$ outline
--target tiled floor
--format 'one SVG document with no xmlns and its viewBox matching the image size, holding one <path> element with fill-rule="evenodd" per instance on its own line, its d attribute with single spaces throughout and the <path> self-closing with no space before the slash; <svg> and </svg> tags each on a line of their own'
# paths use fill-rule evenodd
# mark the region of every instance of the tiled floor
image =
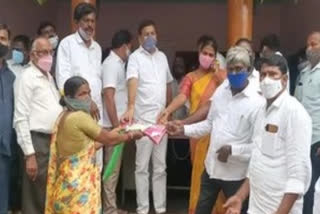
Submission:
<svg viewBox="0 0 320 214">
<path fill-rule="evenodd" d="M 167 195 L 168 193 L 167 202 L 167 213 L 165 214 L 187 214 L 189 191 L 181 190 L 168 190 Z M 129 211 L 130 212 L 135 213 L 136 205 L 135 191 L 127 191 L 126 194 L 126 199 L 125 204 L 122 208 Z M 154 214 L 154 210 L 152 205 L 149 214 Z M 150 198 L 152 201 L 152 194 L 150 194 Z M 152 203 L 151 201 L 150 206 Z"/>
</svg>

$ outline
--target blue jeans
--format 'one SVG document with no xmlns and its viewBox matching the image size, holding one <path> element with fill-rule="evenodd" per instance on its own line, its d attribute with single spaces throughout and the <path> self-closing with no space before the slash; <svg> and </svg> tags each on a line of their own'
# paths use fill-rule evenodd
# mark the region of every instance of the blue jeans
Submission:
<svg viewBox="0 0 320 214">
<path fill-rule="evenodd" d="M 1 189 L 0 194 L 0 214 L 6 214 L 8 213 L 9 195 L 9 185 L 10 171 L 10 167 L 11 161 L 10 157 L 6 156 L 0 154 L 0 185 Z"/>
<path fill-rule="evenodd" d="M 315 189 L 315 184 L 318 179 L 320 175 L 320 156 L 319 158 L 316 154 L 319 147 L 320 149 L 320 142 L 316 142 L 318 143 L 313 144 L 311 148 L 311 152 L 312 172 L 312 177 L 311 184 L 308 191 L 307 192 L 304 197 L 304 201 L 303 214 L 313 214 L 314 197 Z"/>
</svg>

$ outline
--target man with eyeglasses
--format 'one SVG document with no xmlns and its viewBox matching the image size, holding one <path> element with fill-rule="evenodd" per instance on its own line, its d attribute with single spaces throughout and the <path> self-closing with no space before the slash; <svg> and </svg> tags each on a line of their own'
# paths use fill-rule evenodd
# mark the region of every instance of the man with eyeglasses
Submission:
<svg viewBox="0 0 320 214">
<path fill-rule="evenodd" d="M 100 46 L 94 39 L 96 24 L 96 9 L 92 4 L 86 3 L 79 3 L 74 11 L 74 19 L 77 25 L 77 31 L 63 39 L 60 43 L 58 49 L 56 67 L 56 79 L 58 87 L 61 92 L 66 80 L 73 76 L 80 76 L 86 79 L 89 83 L 91 90 L 91 96 L 93 101 L 91 107 L 91 114 L 102 126 L 102 112 L 103 108 L 102 101 L 102 67 L 101 63 L 102 55 L 102 51 Z M 97 151 L 97 164 L 101 171 L 102 167 L 102 149 Z"/>
<path fill-rule="evenodd" d="M 43 37 L 38 37 L 32 44 L 30 55 L 31 62 L 29 67 L 23 71 L 20 77 L 15 84 L 14 95 L 15 100 L 14 119 L 14 126 L 16 130 L 18 142 L 24 154 L 25 160 L 23 176 L 22 192 L 22 213 L 43 214 L 45 206 L 48 161 L 49 159 L 49 146 L 54 124 L 58 116 L 61 112 L 62 108 L 59 104 L 60 95 L 56 89 L 53 79 L 50 73 L 53 59 L 52 58 L 53 52 L 52 47 L 48 40 Z"/>
</svg>

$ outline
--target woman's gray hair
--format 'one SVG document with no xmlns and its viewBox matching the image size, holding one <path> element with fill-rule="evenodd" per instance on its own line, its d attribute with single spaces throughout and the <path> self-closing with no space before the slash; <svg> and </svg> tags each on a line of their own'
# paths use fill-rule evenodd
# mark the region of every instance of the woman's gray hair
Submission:
<svg viewBox="0 0 320 214">
<path fill-rule="evenodd" d="M 233 65 L 237 63 L 240 63 L 247 67 L 250 67 L 251 65 L 250 56 L 248 50 L 242 47 L 238 46 L 233 46 L 235 47 L 232 47 L 228 50 L 226 60 L 227 65 Z"/>
</svg>

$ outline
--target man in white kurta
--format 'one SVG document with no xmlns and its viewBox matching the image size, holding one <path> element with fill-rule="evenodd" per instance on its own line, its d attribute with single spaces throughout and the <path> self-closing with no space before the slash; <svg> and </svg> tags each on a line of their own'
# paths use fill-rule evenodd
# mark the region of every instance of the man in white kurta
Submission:
<svg viewBox="0 0 320 214">
<path fill-rule="evenodd" d="M 231 214 L 239 213 L 240 202 L 245 199 L 250 191 L 249 207 L 248 214 L 301 214 L 303 207 L 303 196 L 309 187 L 311 179 L 311 163 L 309 155 L 311 142 L 312 130 L 311 118 L 303 107 L 294 97 L 290 96 L 286 89 L 287 79 L 287 66 L 286 61 L 282 56 L 274 55 L 262 62 L 260 84 L 262 93 L 266 99 L 266 103 L 260 110 L 257 117 L 253 138 L 255 146 L 253 150 L 249 167 L 248 178 L 237 193 L 226 202 L 226 207 L 230 207 L 226 213 Z"/>
<path fill-rule="evenodd" d="M 56 79 L 58 87 L 62 92 L 65 83 L 67 79 L 73 76 L 80 76 L 86 79 L 89 83 L 91 91 L 91 96 L 96 105 L 98 111 L 101 118 L 103 116 L 102 93 L 102 72 L 101 63 L 102 51 L 99 45 L 93 38 L 95 32 L 96 10 L 91 4 L 85 3 L 81 3 L 75 8 L 74 17 L 78 28 L 76 32 L 63 39 L 60 44 L 58 49 L 56 67 Z M 102 169 L 102 148 L 97 153 L 97 163 L 100 169 Z M 102 119 L 98 122 L 102 125 Z"/>
<path fill-rule="evenodd" d="M 155 24 L 151 21 L 144 21 L 139 28 L 139 41 L 141 45 L 129 58 L 127 70 L 128 90 L 129 97 L 128 102 L 128 110 L 124 117 L 132 123 L 132 119 L 145 124 L 156 124 L 158 116 L 165 108 L 171 97 L 171 83 L 173 79 L 171 75 L 168 63 L 167 58 L 163 52 L 159 51 L 156 47 L 157 40 Z M 165 136 L 159 144 L 155 145 L 149 138 L 145 137 L 137 141 L 135 178 L 137 194 L 137 202 L 138 206 L 137 211 L 138 214 L 145 214 L 149 213 L 149 163 L 152 162 L 152 186 L 154 205 L 156 213 L 166 213 L 166 164 L 167 136 Z"/>
</svg>

